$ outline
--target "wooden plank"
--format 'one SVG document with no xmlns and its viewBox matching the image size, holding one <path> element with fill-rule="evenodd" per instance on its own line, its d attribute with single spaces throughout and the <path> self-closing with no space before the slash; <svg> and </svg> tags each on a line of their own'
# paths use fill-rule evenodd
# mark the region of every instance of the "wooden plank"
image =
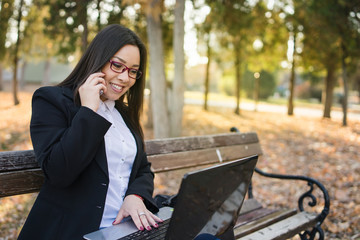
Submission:
<svg viewBox="0 0 360 240">
<path fill-rule="evenodd" d="M 256 132 L 250 132 L 248 133 L 231 133 L 211 135 L 201 136 L 193 136 L 172 138 L 149 140 L 145 142 L 146 147 L 146 151 L 148 156 L 153 155 L 170 153 L 186 151 L 196 150 L 226 146 L 246 144 L 255 143 L 259 142 Z"/>
<path fill-rule="evenodd" d="M 238 158 L 262 153 L 256 133 L 227 133 L 223 134 L 200 136 L 195 136 L 146 141 L 146 146 L 149 153 L 149 159 L 153 164 L 154 172 L 158 172 L 195 166 L 202 165 L 219 163 L 218 150 L 223 161 L 233 160 Z M 27 150 L 25 151 L 16 151 L 0 152 L 0 197 L 13 195 L 37 191 L 40 189 L 43 178 L 43 174 L 37 163 L 33 150 Z"/>
<path fill-rule="evenodd" d="M 29 169 L 34 168 L 39 168 L 38 163 L 35 158 L 34 151 L 32 150 L 27 150 L 25 151 L 10 151 L 0 152 L 0 173 L 5 172 L 17 170 Z"/>
<path fill-rule="evenodd" d="M 258 155 L 262 154 L 261 148 L 258 143 L 251 143 L 253 144 L 238 145 L 198 150 L 194 150 L 182 152 L 178 152 L 165 154 L 153 155 L 148 156 L 148 160 L 152 163 L 152 169 L 155 173 L 193 167 L 224 162 L 233 160 L 258 154 Z M 221 157 L 220 160 L 218 153 Z"/>
<path fill-rule="evenodd" d="M 262 208 L 248 213 L 239 217 L 236 224 L 234 228 L 234 234 L 236 238 L 240 238 L 270 225 L 274 223 L 282 220 L 296 214 L 296 209 L 276 209 Z"/>
<path fill-rule="evenodd" d="M 247 240 L 269 240 L 267 239 L 278 240 L 287 239 L 305 230 L 315 226 L 317 222 L 317 216 L 315 213 L 301 212 L 297 214 L 259 230 L 244 237 L 240 238 L 237 237 L 236 239 Z"/>
<path fill-rule="evenodd" d="M 259 141 L 256 133 L 251 132 L 249 133 L 231 133 L 202 136 L 195 136 L 171 138 L 156 140 L 147 140 L 145 143 L 148 156 L 153 155 L 187 151 L 221 147 L 223 146 L 240 145 L 244 145 L 246 149 L 246 144 L 254 143 L 258 143 Z M 39 167 L 34 154 L 33 150 L 27 150 L 23 151 L 10 151 L 0 152 L 0 173 L 5 172 L 24 169 L 30 169 Z"/>
<path fill-rule="evenodd" d="M 237 228 L 243 225 L 249 224 L 250 223 L 261 218 L 263 218 L 271 214 L 274 214 L 275 212 L 279 212 L 279 209 L 261 208 L 257 209 L 255 209 L 239 216 L 235 225 L 235 228 Z"/>
<path fill-rule="evenodd" d="M 261 202 L 260 204 L 256 199 L 252 198 L 253 199 L 248 199 L 244 200 L 244 202 L 242 206 L 240 211 L 240 215 L 242 215 L 251 211 L 252 211 L 262 208 Z"/>
<path fill-rule="evenodd" d="M 43 173 L 41 169 L 34 169 L 30 170 L 14 171 L 6 173 L 0 173 L 0 178 L 1 182 L 0 187 L 0 198 L 3 197 L 21 194 L 35 192 L 39 191 L 44 181 L 44 177 Z"/>
</svg>

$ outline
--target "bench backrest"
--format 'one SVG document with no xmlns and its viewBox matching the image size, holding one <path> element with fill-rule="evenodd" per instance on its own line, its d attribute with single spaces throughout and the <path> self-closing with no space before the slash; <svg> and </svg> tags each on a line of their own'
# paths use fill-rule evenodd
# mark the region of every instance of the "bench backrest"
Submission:
<svg viewBox="0 0 360 240">
<path fill-rule="evenodd" d="M 149 160 L 152 164 L 152 170 L 156 173 L 211 164 L 229 161 L 257 154 L 261 155 L 262 153 L 257 134 L 253 132 L 247 133 L 231 133 L 211 135 L 172 138 L 149 140 L 145 141 L 147 155 Z M 44 175 L 38 165 L 33 150 L 28 150 L 24 151 L 16 151 L 0 152 L 0 197 L 2 197 L 39 191 L 44 179 Z"/>
</svg>

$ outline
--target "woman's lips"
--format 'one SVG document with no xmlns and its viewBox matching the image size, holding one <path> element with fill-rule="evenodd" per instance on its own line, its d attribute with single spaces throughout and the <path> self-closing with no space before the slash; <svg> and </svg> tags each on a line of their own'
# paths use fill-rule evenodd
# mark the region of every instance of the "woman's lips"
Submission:
<svg viewBox="0 0 360 240">
<path fill-rule="evenodd" d="M 119 85 L 112 83 L 110 83 L 111 86 L 114 91 L 120 93 L 122 91 L 123 87 Z"/>
</svg>

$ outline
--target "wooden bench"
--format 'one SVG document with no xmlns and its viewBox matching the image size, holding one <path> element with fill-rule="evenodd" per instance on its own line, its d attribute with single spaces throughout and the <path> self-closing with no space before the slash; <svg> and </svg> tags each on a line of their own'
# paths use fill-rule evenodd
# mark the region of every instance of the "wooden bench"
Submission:
<svg viewBox="0 0 360 240">
<path fill-rule="evenodd" d="M 266 208 L 253 197 L 251 185 L 248 192 L 248 197 L 245 201 L 234 230 L 236 239 L 286 239 L 298 234 L 303 239 L 325 238 L 321 225 L 329 212 L 330 202 L 328 194 L 323 185 L 314 179 L 302 176 L 275 175 L 266 173 L 257 168 L 255 172 L 262 176 L 283 179 L 305 181 L 309 186 L 310 190 L 301 195 L 298 202 L 299 210 L 290 208 Z M 257 134 L 253 132 L 245 133 L 234 132 L 224 134 L 184 137 L 145 141 L 149 161 L 151 161 L 154 173 L 166 172 L 181 169 L 210 165 L 233 160 L 244 157 L 262 153 Z M 39 191 L 43 180 L 43 174 L 36 161 L 32 150 L 20 151 L 0 152 L 0 197 L 9 196 Z M 309 205 L 313 207 L 318 203 L 313 193 L 314 185 L 322 191 L 324 206 L 320 214 L 304 211 L 303 199 L 310 199 Z"/>
</svg>

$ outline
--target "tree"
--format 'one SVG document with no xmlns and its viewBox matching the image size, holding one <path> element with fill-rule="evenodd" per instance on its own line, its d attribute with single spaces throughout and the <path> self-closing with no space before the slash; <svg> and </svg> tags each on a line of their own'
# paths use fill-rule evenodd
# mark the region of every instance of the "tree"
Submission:
<svg viewBox="0 0 360 240">
<path fill-rule="evenodd" d="M 326 71 L 325 84 L 325 88 L 323 94 L 324 103 L 323 118 L 330 118 L 333 99 L 333 92 L 336 81 L 336 70 L 339 66 L 339 59 L 338 36 L 334 30 L 334 27 L 327 22 L 325 16 L 327 15 L 331 15 L 333 10 L 330 1 L 320 0 L 307 1 L 305 6 L 306 16 L 303 20 L 304 32 L 302 59 L 305 66 L 315 69 L 321 68 Z"/>
<path fill-rule="evenodd" d="M 291 72 L 290 77 L 289 90 L 290 94 L 288 98 L 288 114 L 289 116 L 293 115 L 294 105 L 293 101 L 294 99 L 295 80 L 295 76 L 296 60 L 296 52 L 297 40 L 296 42 L 297 36 L 297 32 L 293 30 L 292 37 L 293 44 L 292 55 Z"/>
<path fill-rule="evenodd" d="M 185 62 L 184 57 L 184 15 L 185 1 L 181 0 L 176 2 L 174 10 L 175 14 L 175 19 L 173 35 L 171 39 L 169 30 L 171 27 L 168 22 L 163 22 L 162 19 L 164 11 L 164 4 L 163 0 L 153 0 L 151 1 L 143 1 L 141 5 L 145 8 L 147 23 L 147 36 L 149 45 L 150 61 L 150 84 L 151 94 L 150 94 L 154 133 L 154 138 L 163 138 L 173 136 L 179 136 L 181 133 L 181 128 L 184 92 L 184 66 Z M 171 84 L 166 82 L 165 65 L 164 58 L 170 58 L 171 48 L 165 47 L 173 43 L 175 66 L 175 77 Z"/>
<path fill-rule="evenodd" d="M 6 39 L 6 35 L 8 28 L 9 24 L 9 20 L 13 14 L 13 10 L 14 0 L 3 0 L 2 2 L 1 0 L 0 20 L 0 91 L 3 90 L 2 68 L 2 62 L 4 59 L 6 51 L 5 43 Z"/>
<path fill-rule="evenodd" d="M 263 29 L 257 28 L 254 26 L 261 26 L 261 24 L 256 24 L 257 21 L 263 21 L 264 17 L 264 13 L 263 3 L 260 1 L 256 2 L 244 0 L 240 1 L 230 0 L 220 1 L 222 0 L 212 1 L 208 0 L 206 4 L 211 7 L 212 31 L 218 32 L 222 32 L 222 34 L 218 34 L 218 39 L 225 51 L 231 51 L 235 79 L 235 86 L 236 104 L 235 113 L 240 115 L 240 104 L 242 85 L 242 71 L 244 67 L 244 63 L 248 54 L 248 45 L 253 42 Z"/>
<path fill-rule="evenodd" d="M 154 127 L 154 138 L 164 138 L 170 136 L 169 118 L 167 106 L 167 98 L 166 91 L 167 93 L 164 61 L 164 57 L 161 22 L 161 14 L 163 6 L 163 0 L 152 0 L 145 3 L 147 22 L 147 31 L 149 44 L 150 66 L 149 70 L 150 72 L 150 81 L 152 112 Z"/>
<path fill-rule="evenodd" d="M 216 24 L 213 20 L 213 14 L 211 11 L 206 17 L 204 21 L 204 22 L 196 24 L 197 37 L 199 41 L 197 42 L 199 43 L 206 46 L 206 54 L 207 60 L 205 73 L 204 82 L 204 102 L 203 109 L 207 111 L 208 109 L 208 99 L 210 84 L 210 66 L 212 62 L 213 51 L 212 49 L 211 42 L 213 31 L 212 26 Z M 204 5 L 196 6 L 198 5 L 194 2 L 195 9 L 204 7 L 202 6 Z"/>
<path fill-rule="evenodd" d="M 333 91 L 336 81 L 337 70 L 341 67 L 342 71 L 344 89 L 343 108 L 344 115 L 343 120 L 343 125 L 346 125 L 347 97 L 347 75 L 346 71 L 347 61 L 353 60 L 359 56 L 359 39 L 360 39 L 358 30 L 360 25 L 358 17 L 356 17 L 360 10 L 359 4 L 351 1 L 342 1 L 312 0 L 309 4 L 306 10 L 307 18 L 305 24 L 304 32 L 306 33 L 304 41 L 304 52 L 305 60 L 313 66 L 320 63 L 326 70 L 325 87 L 324 118 L 330 118 L 331 107 L 333 100 Z"/>
<path fill-rule="evenodd" d="M 210 80 L 210 72 L 209 74 L 210 67 L 212 60 L 212 50 L 210 45 L 211 35 L 211 24 L 207 24 L 207 26 L 205 29 L 205 34 L 206 32 L 205 38 L 206 36 L 207 57 L 208 60 L 206 66 L 205 80 L 204 84 L 205 88 L 204 97 L 204 110 L 208 110 L 208 99 Z"/>
<path fill-rule="evenodd" d="M 88 27 L 88 17 L 87 13 L 91 0 L 44 0 L 44 7 L 48 6 L 50 11 L 48 17 L 44 18 L 45 27 L 45 34 L 53 41 L 55 45 L 58 45 L 58 54 L 65 57 L 74 53 L 78 50 L 81 52 L 85 51 L 88 43 L 89 28 Z M 80 48 L 76 47 L 80 45 Z"/>
<path fill-rule="evenodd" d="M 171 112 L 171 128 L 170 135 L 173 137 L 180 136 L 182 128 L 182 121 L 184 101 L 184 92 L 185 90 L 184 75 L 185 58 L 184 53 L 184 18 L 185 4 L 185 0 L 176 0 L 174 11 L 175 18 L 174 27 L 173 43 L 174 59 L 175 70 L 174 73 L 174 78 L 172 88 L 172 101 L 170 110 Z"/>
<path fill-rule="evenodd" d="M 340 39 L 342 76 L 343 86 L 344 91 L 342 100 L 343 118 L 342 125 L 347 127 L 347 119 L 348 97 L 348 65 L 357 65 L 355 59 L 360 59 L 360 31 L 359 33 L 360 25 L 360 18 L 355 16 L 360 13 L 360 5 L 353 2 L 341 1 L 343 2 L 337 2 L 338 5 L 336 15 L 336 21 L 330 17 L 331 24 L 335 24 Z"/>
<path fill-rule="evenodd" d="M 17 38 L 15 46 L 13 64 L 13 95 L 14 105 L 18 105 L 20 103 L 17 95 L 18 91 L 18 76 L 17 78 L 18 63 L 19 55 L 18 57 L 21 38 L 21 31 L 20 26 L 22 18 L 24 2 L 24 0 L 20 0 L 20 3 L 17 10 Z"/>
</svg>

